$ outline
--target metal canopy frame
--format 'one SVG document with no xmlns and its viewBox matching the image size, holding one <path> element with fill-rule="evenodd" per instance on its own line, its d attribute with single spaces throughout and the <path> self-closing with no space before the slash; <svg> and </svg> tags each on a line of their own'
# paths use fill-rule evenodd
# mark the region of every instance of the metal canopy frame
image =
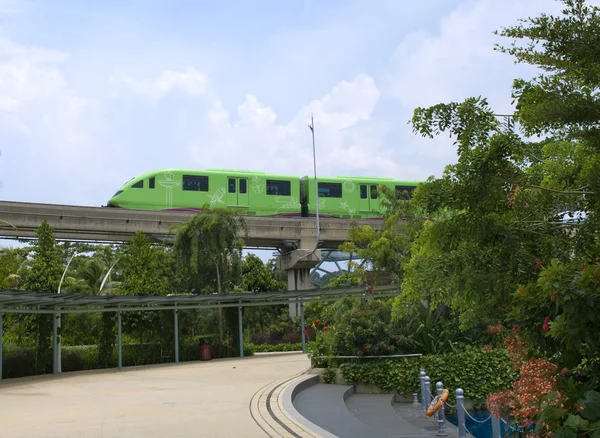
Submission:
<svg viewBox="0 0 600 438">
<path fill-rule="evenodd" d="M 122 312 L 131 311 L 147 311 L 174 310 L 175 363 L 179 363 L 179 341 L 178 310 L 190 310 L 238 307 L 240 356 L 244 357 L 243 340 L 242 308 L 247 307 L 288 304 L 292 301 L 298 301 L 300 305 L 300 314 L 302 335 L 302 351 L 305 352 L 306 343 L 305 334 L 304 304 L 312 302 L 334 301 L 345 297 L 368 298 L 380 298 L 397 296 L 401 293 L 397 285 L 381 286 L 367 294 L 364 287 L 300 290 L 294 291 L 196 295 L 191 294 L 164 296 L 93 296 L 77 294 L 67 294 L 45 293 L 8 290 L 0 290 L 0 383 L 2 379 L 2 351 L 3 347 L 2 334 L 3 313 L 53 314 L 53 375 L 60 371 L 60 354 L 59 322 L 61 314 L 101 312 L 117 312 L 117 328 L 118 368 L 122 369 Z"/>
<path fill-rule="evenodd" d="M 226 307 L 243 307 L 288 304 L 291 299 L 305 303 L 320 301 L 334 301 L 347 296 L 358 297 L 367 297 L 364 287 L 353 287 L 351 288 L 319 289 L 273 292 L 249 292 L 226 294 L 216 294 L 196 295 L 192 294 L 163 296 L 138 295 L 134 296 L 117 295 L 95 296 L 76 294 L 63 294 L 5 290 L 0 290 L 0 312 L 7 313 L 59 314 L 90 312 L 98 312 L 188 309 L 204 309 Z M 389 285 L 377 287 L 369 297 L 387 297 L 399 295 L 398 286 Z"/>
</svg>

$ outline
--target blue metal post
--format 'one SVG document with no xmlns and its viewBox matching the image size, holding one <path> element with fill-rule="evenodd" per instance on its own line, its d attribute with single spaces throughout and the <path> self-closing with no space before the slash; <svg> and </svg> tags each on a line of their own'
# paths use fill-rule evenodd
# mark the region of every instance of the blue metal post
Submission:
<svg viewBox="0 0 600 438">
<path fill-rule="evenodd" d="M 242 307 L 238 306 L 238 313 L 239 331 L 239 335 L 240 353 L 240 357 L 244 357 L 243 333 L 242 309 Z"/>
<path fill-rule="evenodd" d="M 459 438 L 466 438 L 466 427 L 465 418 L 464 395 L 464 390 L 460 388 L 456 389 L 456 397 L 457 417 L 459 433 Z M 498 438 L 494 434 L 492 438 Z"/>
<path fill-rule="evenodd" d="M 2 371 L 3 351 L 3 313 L 0 308 L 0 383 L 2 380 Z"/>
<path fill-rule="evenodd" d="M 421 400 L 422 408 L 424 411 L 427 407 L 425 404 L 426 401 L 424 387 L 424 379 L 426 375 L 424 368 L 420 368 L 420 384 Z"/>
<path fill-rule="evenodd" d="M 58 314 L 53 314 L 53 374 L 57 374 L 58 370 Z"/>
<path fill-rule="evenodd" d="M 427 409 L 427 408 L 431 402 L 430 394 L 430 377 L 425 375 L 424 380 L 424 389 L 425 405 L 425 409 Z"/>
<path fill-rule="evenodd" d="M 175 363 L 179 363 L 179 347 L 178 326 L 178 313 L 177 309 L 174 309 L 174 331 L 175 351 Z"/>
<path fill-rule="evenodd" d="M 301 331 L 302 331 L 301 335 L 302 343 L 302 352 L 306 352 L 306 347 L 305 328 L 304 307 L 304 305 L 303 300 L 300 305 L 301 326 Z"/>
<path fill-rule="evenodd" d="M 492 415 L 491 417 L 492 425 L 492 438 L 501 438 L 501 436 L 500 419 Z"/>
<path fill-rule="evenodd" d="M 445 427 L 445 419 L 444 404 L 442 404 L 440 408 L 437 413 L 438 413 L 438 431 L 435 436 L 448 436 Z M 443 383 L 439 380 L 436 384 L 436 395 L 441 396 L 444 390 Z"/>
<path fill-rule="evenodd" d="M 118 368 L 122 370 L 122 320 L 121 311 L 118 311 Z"/>
</svg>

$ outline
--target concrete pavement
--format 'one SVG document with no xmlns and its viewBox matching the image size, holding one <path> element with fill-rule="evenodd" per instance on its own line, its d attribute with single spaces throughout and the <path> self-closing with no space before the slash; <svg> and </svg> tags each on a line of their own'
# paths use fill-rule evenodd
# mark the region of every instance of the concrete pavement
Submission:
<svg viewBox="0 0 600 438">
<path fill-rule="evenodd" d="M 209 362 L 199 362 L 126 368 L 121 371 L 112 370 L 85 372 L 65 373 L 57 377 L 45 376 L 5 380 L 0 385 L 0 437 L 13 438 L 95 438 L 150 437 L 265 437 L 270 436 L 255 421 L 250 410 L 250 403 L 254 395 L 275 382 L 285 380 L 309 370 L 310 362 L 305 353 L 214 360 Z"/>
</svg>

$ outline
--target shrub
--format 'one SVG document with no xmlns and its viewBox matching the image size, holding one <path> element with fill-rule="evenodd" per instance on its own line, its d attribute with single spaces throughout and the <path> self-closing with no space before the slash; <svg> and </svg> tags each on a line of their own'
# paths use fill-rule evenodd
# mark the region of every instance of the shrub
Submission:
<svg viewBox="0 0 600 438">
<path fill-rule="evenodd" d="M 505 349 L 494 349 L 468 348 L 461 352 L 400 359 L 395 360 L 385 359 L 375 362 L 371 360 L 367 363 L 346 363 L 339 366 L 346 381 L 360 383 L 373 384 L 385 391 L 395 392 L 408 397 L 414 392 L 420 389 L 419 373 L 422 366 L 431 378 L 432 386 L 432 394 L 435 390 L 435 383 L 440 380 L 450 392 L 450 403 L 455 404 L 455 390 L 460 387 L 465 391 L 465 397 L 472 400 L 476 408 L 484 408 L 488 394 L 510 387 L 516 379 L 517 375 Z"/>
<path fill-rule="evenodd" d="M 283 343 L 281 344 L 272 345 L 268 344 L 247 344 L 253 347 L 255 352 L 274 352 L 297 351 L 302 351 L 302 343 Z"/>
<path fill-rule="evenodd" d="M 337 370 L 334 368 L 326 368 L 323 373 L 323 382 L 326 384 L 331 384 L 335 383 L 336 373 Z"/>
<path fill-rule="evenodd" d="M 29 376 L 36 374 L 35 365 L 35 348 L 29 347 L 21 347 L 11 343 L 3 343 L 3 356 L 2 377 L 4 378 Z"/>
</svg>

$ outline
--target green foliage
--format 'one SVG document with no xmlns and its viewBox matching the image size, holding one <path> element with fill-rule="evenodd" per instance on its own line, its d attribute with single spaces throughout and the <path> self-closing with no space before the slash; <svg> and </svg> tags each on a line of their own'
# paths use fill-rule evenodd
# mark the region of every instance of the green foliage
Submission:
<svg viewBox="0 0 600 438">
<path fill-rule="evenodd" d="M 60 254 L 56 245 L 53 228 L 44 220 L 37 230 L 37 241 L 33 251 L 33 257 L 27 274 L 22 286 L 24 290 L 35 292 L 57 293 L 63 267 L 60 259 Z M 53 316 L 44 314 L 28 316 L 24 318 L 32 323 L 28 329 L 37 331 L 36 364 L 36 370 L 49 370 L 51 363 L 51 351 L 50 347 L 53 322 Z"/>
<path fill-rule="evenodd" d="M 151 246 L 146 235 L 139 231 L 134 234 L 126 248 L 122 258 L 123 274 L 124 279 L 120 287 L 121 293 L 128 295 L 165 295 L 169 292 L 168 275 L 170 273 L 166 261 L 165 251 L 160 247 Z"/>
<path fill-rule="evenodd" d="M 335 383 L 337 369 L 335 368 L 326 368 L 323 373 L 323 383 L 327 384 L 331 384 Z"/>
<path fill-rule="evenodd" d="M 497 49 L 513 56 L 519 62 L 539 66 L 544 72 L 530 81 L 515 79 L 513 96 L 517 101 L 517 117 L 528 135 L 549 133 L 562 136 L 597 137 L 599 132 L 597 122 L 600 117 L 600 103 L 596 92 L 600 82 L 600 65 L 598 61 L 600 18 L 598 7 L 587 5 L 585 0 L 562 0 L 565 6 L 561 16 L 550 16 L 546 14 L 524 20 L 519 25 L 503 28 L 499 35 L 510 38 L 514 41 L 508 48 L 498 45 Z"/>
<path fill-rule="evenodd" d="M 268 344 L 256 344 L 250 343 L 245 345 L 245 350 L 249 346 L 253 351 L 258 353 L 277 352 L 302 351 L 302 343 L 292 343 Z"/>
<path fill-rule="evenodd" d="M 465 397 L 474 401 L 475 408 L 483 408 L 488 394 L 506 388 L 511 387 L 517 376 L 509 359 L 507 352 L 502 349 L 495 349 L 488 351 L 478 348 L 468 348 L 460 352 L 401 359 L 391 359 L 365 363 L 344 363 L 340 367 L 345 380 L 357 383 L 373 384 L 385 391 L 395 392 L 408 397 L 420 388 L 419 376 L 420 368 L 424 367 L 432 382 L 442 381 L 445 388 L 449 389 L 450 393 L 449 399 L 450 403 L 455 404 L 455 389 L 459 387 L 465 390 Z"/>
<path fill-rule="evenodd" d="M 56 245 L 56 241 L 54 235 L 54 229 L 44 220 L 37 231 L 37 242 L 33 249 L 33 257 L 27 277 L 23 284 L 22 288 L 27 291 L 53 293 L 57 291 L 63 268 L 60 258 L 60 254 Z"/>
<path fill-rule="evenodd" d="M 277 269 L 275 263 L 274 259 L 269 260 L 266 265 L 258 256 L 252 254 L 247 254 L 243 259 L 241 265 L 241 270 L 242 280 L 239 289 L 240 292 L 250 291 L 255 292 L 278 291 L 283 291 L 287 290 L 287 280 L 283 271 Z"/>
<path fill-rule="evenodd" d="M 405 351 L 413 347 L 412 343 L 399 333 L 399 328 L 392 325 L 391 316 L 391 302 L 381 302 L 373 300 L 363 300 L 348 298 L 344 298 L 333 305 L 324 321 L 320 321 L 319 326 L 325 330 L 325 324 L 329 325 L 327 329 L 332 337 L 333 351 L 329 354 L 366 356 L 395 354 L 401 351 Z"/>
<path fill-rule="evenodd" d="M 238 237 L 239 230 L 246 230 L 245 220 L 235 212 L 224 209 L 217 209 L 206 212 L 200 212 L 190 220 L 174 227 L 175 234 L 174 250 L 191 286 L 192 291 L 198 294 L 207 291 L 222 293 L 232 290 L 238 282 L 243 241 Z"/>
<path fill-rule="evenodd" d="M 548 356 L 560 357 L 566 367 L 577 367 L 585 358 L 588 367 L 579 370 L 592 379 L 600 375 L 600 340 L 596 333 L 596 329 L 600 307 L 600 296 L 597 291 L 600 280 L 600 266 L 596 263 L 588 263 L 576 261 L 564 262 L 552 260 L 547 267 L 540 267 L 538 280 L 525 286 L 520 286 L 514 293 L 512 310 L 510 315 L 521 330 L 523 336 L 540 352 Z"/>
<path fill-rule="evenodd" d="M 21 248 L 15 248 L 9 247 L 0 249 L 0 289 L 14 289 L 18 288 L 23 279 L 23 276 L 26 271 L 25 261 L 27 256 L 27 249 Z"/>
<path fill-rule="evenodd" d="M 350 264 L 354 271 L 335 280 L 329 282 L 328 287 L 335 287 L 361 285 L 367 280 L 383 280 L 387 282 L 394 281 L 401 281 L 404 275 L 404 264 L 410 259 L 412 243 L 416 234 L 425 223 L 424 212 L 418 205 L 399 198 L 396 192 L 382 186 L 380 194 L 381 204 L 385 211 L 383 226 L 380 231 L 375 231 L 370 225 L 353 225 L 349 233 L 349 240 L 340 246 L 340 250 L 351 253 L 356 253 L 363 261 L 360 265 Z"/>
</svg>

